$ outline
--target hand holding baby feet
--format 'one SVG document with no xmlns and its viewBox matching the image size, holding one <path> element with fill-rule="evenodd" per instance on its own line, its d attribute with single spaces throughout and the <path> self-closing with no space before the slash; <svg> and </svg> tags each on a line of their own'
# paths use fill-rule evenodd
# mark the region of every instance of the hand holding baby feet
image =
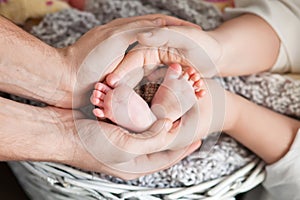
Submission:
<svg viewBox="0 0 300 200">
<path fill-rule="evenodd" d="M 94 115 L 100 118 L 107 118 L 119 125 L 125 128 L 135 132 L 140 132 L 146 130 L 156 121 L 156 117 L 152 113 L 146 102 L 127 85 L 121 85 L 115 88 L 111 88 L 103 83 L 97 83 L 93 92 L 91 99 L 92 104 L 98 107 L 93 110 Z"/>
<path fill-rule="evenodd" d="M 190 67 L 183 72 L 181 66 L 178 64 L 172 64 L 168 69 L 163 82 L 156 93 L 152 101 L 151 109 L 152 111 L 158 119 L 167 118 L 173 121 L 177 120 L 195 104 L 198 99 L 205 95 L 205 91 L 201 90 L 200 88 L 204 82 L 200 78 L 200 74 Z"/>
</svg>

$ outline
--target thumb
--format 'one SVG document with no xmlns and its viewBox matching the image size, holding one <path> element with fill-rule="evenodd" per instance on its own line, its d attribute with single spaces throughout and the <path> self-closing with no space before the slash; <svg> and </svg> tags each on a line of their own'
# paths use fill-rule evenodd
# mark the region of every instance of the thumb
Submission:
<svg viewBox="0 0 300 200">
<path fill-rule="evenodd" d="M 169 53 L 166 53 L 160 49 L 159 56 L 162 60 L 163 64 L 168 64 L 171 59 L 177 58 L 176 60 L 182 60 L 180 64 L 184 66 L 187 62 L 191 66 L 197 69 L 201 73 L 203 77 L 209 78 L 217 74 L 217 69 L 215 65 L 219 58 L 221 53 L 220 50 L 220 45 L 211 37 L 205 32 L 199 29 L 189 26 L 170 26 L 163 28 L 155 28 L 147 32 L 140 33 L 137 35 L 137 39 L 140 44 L 146 46 L 161 48 L 163 47 L 167 49 Z M 180 55 L 181 59 L 177 59 Z M 178 51 L 174 51 L 175 48 Z"/>
<path fill-rule="evenodd" d="M 192 49 L 195 45 L 196 41 L 195 39 L 197 38 L 191 37 L 195 34 L 191 35 L 190 31 L 195 29 L 196 30 L 194 27 L 188 26 L 168 26 L 170 27 L 159 28 L 155 28 L 147 32 L 140 33 L 137 35 L 137 39 L 139 43 L 145 46 L 160 47 L 165 46 L 182 49 L 183 50 L 187 50 Z"/>
<path fill-rule="evenodd" d="M 136 135 L 142 138 L 155 138 L 156 136 L 159 137 L 168 134 L 173 125 L 172 121 L 171 121 L 168 119 L 157 119 L 159 120 L 155 121 L 153 125 L 147 130 L 141 134 Z"/>
</svg>

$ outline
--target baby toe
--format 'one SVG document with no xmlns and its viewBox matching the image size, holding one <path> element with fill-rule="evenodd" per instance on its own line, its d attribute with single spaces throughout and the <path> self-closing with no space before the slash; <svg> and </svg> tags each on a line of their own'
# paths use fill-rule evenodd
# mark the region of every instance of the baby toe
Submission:
<svg viewBox="0 0 300 200">
<path fill-rule="evenodd" d="M 116 87 L 116 86 L 121 79 L 120 76 L 119 76 L 116 74 L 112 73 L 108 75 L 106 79 L 106 81 L 108 84 L 108 85 L 112 87 Z"/>
<path fill-rule="evenodd" d="M 200 75 L 197 73 L 194 74 L 190 76 L 190 80 L 194 81 L 195 82 L 196 82 L 200 80 Z"/>
<path fill-rule="evenodd" d="M 207 92 L 205 90 L 201 90 L 197 92 L 195 92 L 196 96 L 198 99 L 201 98 L 206 95 Z"/>
<path fill-rule="evenodd" d="M 99 82 L 100 83 L 96 83 L 95 88 L 95 90 L 101 91 L 101 92 L 105 93 L 105 94 L 111 90 L 111 88 L 104 84 Z"/>
<path fill-rule="evenodd" d="M 96 106 L 100 106 L 98 105 L 102 102 L 101 101 L 99 98 L 96 98 L 92 96 L 90 99 L 91 103 Z"/>
<path fill-rule="evenodd" d="M 191 76 L 196 73 L 196 70 L 192 67 L 188 67 L 185 71 Z"/>
<path fill-rule="evenodd" d="M 166 78 L 169 79 L 176 79 L 180 77 L 182 73 L 182 67 L 178 64 L 171 64 L 168 69 L 166 73 Z"/>
<path fill-rule="evenodd" d="M 99 108 L 95 108 L 94 110 L 93 108 L 93 113 L 96 117 L 103 118 L 105 117 L 104 111 L 103 110 Z"/>
<path fill-rule="evenodd" d="M 189 81 L 190 77 L 188 73 L 186 72 L 185 71 L 182 75 L 182 78 L 187 81 Z"/>
<path fill-rule="evenodd" d="M 103 99 L 105 95 L 102 91 L 96 90 L 94 90 L 92 95 L 94 98 Z"/>
<path fill-rule="evenodd" d="M 196 89 L 200 88 L 204 85 L 204 81 L 200 79 L 201 80 L 199 80 L 195 82 L 194 81 L 193 87 Z"/>
</svg>

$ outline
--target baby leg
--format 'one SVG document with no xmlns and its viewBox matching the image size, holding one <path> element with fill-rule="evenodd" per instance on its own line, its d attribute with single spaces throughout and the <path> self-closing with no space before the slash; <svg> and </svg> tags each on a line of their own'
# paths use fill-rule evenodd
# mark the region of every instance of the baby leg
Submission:
<svg viewBox="0 0 300 200">
<path fill-rule="evenodd" d="M 157 118 L 167 118 L 173 121 L 177 120 L 195 104 L 198 99 L 204 95 L 204 91 L 200 90 L 200 88 L 203 83 L 200 79 L 200 75 L 192 68 L 188 68 L 183 74 L 182 69 L 179 64 L 172 64 L 168 69 L 163 82 L 156 93 L 152 101 L 151 109 Z"/>
<path fill-rule="evenodd" d="M 135 132 L 140 132 L 148 129 L 152 125 L 156 118 L 152 113 L 146 102 L 128 86 L 124 85 L 121 85 L 113 89 L 102 83 L 97 83 L 91 97 L 91 102 L 98 107 L 93 110 L 94 115 L 101 118 L 107 118 L 119 125 L 125 128 Z"/>
</svg>

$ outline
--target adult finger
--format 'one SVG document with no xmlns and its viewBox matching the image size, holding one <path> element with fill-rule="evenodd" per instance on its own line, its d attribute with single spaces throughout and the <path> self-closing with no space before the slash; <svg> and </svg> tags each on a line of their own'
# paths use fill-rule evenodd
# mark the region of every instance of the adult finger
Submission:
<svg viewBox="0 0 300 200">
<path fill-rule="evenodd" d="M 145 155 L 142 155 L 134 159 L 127 162 L 122 163 L 111 166 L 111 168 L 115 170 L 120 172 L 119 176 L 124 179 L 132 179 L 159 171 L 166 169 L 172 166 L 177 163 L 190 154 L 200 147 L 202 141 L 198 141 L 184 148 L 177 150 L 172 151 L 172 150 L 163 151 Z"/>
<path fill-rule="evenodd" d="M 130 17 L 126 18 L 119 18 L 112 21 L 105 25 L 112 27 L 113 26 L 118 26 L 124 24 L 125 24 L 139 20 L 154 20 L 161 21 L 161 25 L 164 26 L 190 26 L 194 27 L 198 29 L 201 29 L 201 27 L 195 24 L 188 21 L 183 20 L 175 17 L 161 14 L 149 14 L 151 15 L 146 15 Z"/>
<path fill-rule="evenodd" d="M 103 122 L 99 122 L 95 120 L 90 120 L 80 119 L 75 121 L 76 129 L 82 144 L 86 149 L 89 152 L 100 162 L 109 165 L 117 163 L 125 162 L 133 159 L 141 155 L 150 154 L 154 152 L 162 151 L 168 149 L 168 145 L 174 141 L 177 136 L 176 134 L 171 134 L 168 132 L 172 124 L 169 120 L 159 120 L 147 131 L 141 134 L 133 134 L 117 126 Z"/>
<path fill-rule="evenodd" d="M 159 47 L 151 47 L 147 46 L 137 45 L 131 50 L 127 53 L 121 62 L 118 66 L 113 72 L 113 73 L 107 76 L 106 80 L 109 85 L 113 87 L 119 84 L 125 83 L 130 86 L 135 87 L 139 81 L 140 82 L 143 77 L 150 74 L 161 65 L 170 65 L 174 63 L 178 63 L 182 66 L 185 67 L 189 66 L 189 62 L 186 60 L 184 55 L 177 49 L 170 47 L 165 46 Z"/>
<path fill-rule="evenodd" d="M 146 46 L 156 47 L 160 47 L 165 46 L 179 49 L 184 55 L 191 65 L 198 68 L 201 73 L 206 77 L 210 77 L 216 74 L 217 69 L 216 69 L 215 65 L 218 61 L 221 55 L 221 48 L 218 42 L 208 34 L 204 31 L 187 26 L 173 26 L 169 27 L 161 28 L 156 28 L 150 31 L 144 33 L 140 33 L 137 38 L 139 43 Z M 162 57 L 164 62 L 168 61 L 168 57 Z"/>
</svg>

